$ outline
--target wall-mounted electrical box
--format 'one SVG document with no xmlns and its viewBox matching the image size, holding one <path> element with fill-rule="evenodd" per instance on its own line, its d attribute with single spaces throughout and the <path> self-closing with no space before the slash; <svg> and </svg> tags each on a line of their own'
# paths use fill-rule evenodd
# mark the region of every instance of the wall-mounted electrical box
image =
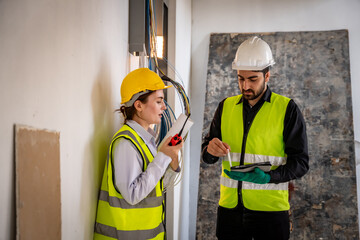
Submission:
<svg viewBox="0 0 360 240">
<path fill-rule="evenodd" d="M 129 52 L 132 53 L 137 53 L 142 52 L 144 51 L 145 37 L 145 28 L 146 6 L 146 0 L 130 0 L 129 3 Z"/>
<path fill-rule="evenodd" d="M 154 29 L 156 36 L 163 37 L 163 52 L 166 57 L 167 50 L 167 6 L 163 0 L 130 0 L 129 3 L 129 52 L 135 56 L 139 56 L 141 52 L 144 52 L 144 45 L 146 50 L 146 54 L 149 55 L 150 54 L 149 43 L 149 36 L 153 33 L 149 32 L 150 18 L 154 18 L 156 27 Z M 150 13 L 149 7 L 152 6 L 152 16 Z"/>
</svg>

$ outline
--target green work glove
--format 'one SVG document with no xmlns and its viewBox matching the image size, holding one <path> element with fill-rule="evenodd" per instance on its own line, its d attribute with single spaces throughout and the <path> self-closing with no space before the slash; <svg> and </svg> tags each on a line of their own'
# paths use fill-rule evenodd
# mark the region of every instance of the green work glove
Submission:
<svg viewBox="0 0 360 240">
<path fill-rule="evenodd" d="M 267 173 L 258 168 L 255 168 L 255 170 L 251 172 L 247 172 L 245 173 L 241 172 L 229 171 L 226 169 L 224 170 L 225 174 L 229 176 L 230 178 L 235 180 L 242 181 L 250 182 L 260 184 L 265 184 L 269 182 L 270 180 L 270 175 Z"/>
</svg>

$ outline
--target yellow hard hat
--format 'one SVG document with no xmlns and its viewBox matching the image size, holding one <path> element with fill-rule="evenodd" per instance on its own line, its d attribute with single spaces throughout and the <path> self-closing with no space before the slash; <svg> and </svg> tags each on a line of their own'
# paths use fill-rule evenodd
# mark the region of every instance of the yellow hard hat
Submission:
<svg viewBox="0 0 360 240">
<path fill-rule="evenodd" d="M 121 104 L 125 104 L 127 107 L 132 105 L 136 101 L 138 97 L 148 92 L 149 91 L 153 91 L 168 88 L 172 86 L 166 86 L 162 80 L 159 75 L 147 68 L 139 68 L 129 73 L 123 80 L 121 87 Z"/>
</svg>

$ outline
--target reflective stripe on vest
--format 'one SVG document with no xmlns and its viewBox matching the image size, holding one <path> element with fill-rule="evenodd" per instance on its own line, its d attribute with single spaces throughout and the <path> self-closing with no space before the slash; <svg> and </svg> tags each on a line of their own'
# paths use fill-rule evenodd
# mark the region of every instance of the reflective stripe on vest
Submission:
<svg viewBox="0 0 360 240">
<path fill-rule="evenodd" d="M 159 206 L 162 204 L 163 198 L 162 196 L 156 197 L 157 196 L 151 197 L 150 196 L 151 194 L 147 197 L 137 204 L 133 205 L 129 204 L 125 199 L 119 198 L 113 196 L 109 196 L 109 193 L 105 191 L 101 190 L 99 196 L 99 200 L 100 200 L 108 202 L 111 207 L 115 207 L 124 209 L 143 208 L 151 208 Z M 154 193 L 154 191 L 151 192 Z"/>
<path fill-rule="evenodd" d="M 124 240 L 131 239 L 160 239 L 164 239 L 164 227 L 162 223 L 157 227 L 153 229 L 148 230 L 144 230 L 140 232 L 138 231 L 125 231 L 119 230 L 114 227 L 109 226 L 98 223 L 96 223 L 95 226 L 95 232 L 94 239 L 118 239 L 126 239 Z M 155 235 L 157 237 L 153 238 L 148 238 Z M 134 238 L 135 234 L 138 237 Z"/>
<path fill-rule="evenodd" d="M 273 170 L 286 163 L 286 155 L 284 151 L 283 133 L 284 121 L 287 105 L 291 99 L 272 93 L 270 102 L 265 102 L 257 114 L 252 123 L 247 137 L 244 158 L 244 164 L 256 163 L 269 161 L 272 165 L 271 169 Z M 263 211 L 284 211 L 289 209 L 288 196 L 288 183 L 272 184 L 258 184 L 246 182 L 242 182 L 242 201 L 245 207 L 252 210 Z M 227 98 L 224 103 L 221 121 L 222 140 L 230 145 L 232 165 L 235 166 L 240 165 L 241 151 L 244 132 L 243 125 L 243 103 L 238 103 L 242 95 Z M 222 173 L 220 181 L 220 198 L 219 205 L 228 208 L 234 208 L 238 203 L 238 181 L 230 179 L 224 172 L 224 169 L 230 169 L 229 161 L 226 156 L 222 164 Z"/>
<path fill-rule="evenodd" d="M 114 142 L 120 138 L 126 138 L 132 142 L 142 157 L 143 161 L 143 171 L 145 171 L 148 165 L 154 158 L 151 152 L 145 143 L 137 133 L 128 125 L 124 125 L 114 136 L 109 149 L 109 154 L 107 163 L 105 167 L 99 197 L 95 229 L 94 239 L 165 239 L 165 232 L 163 224 L 163 203 L 162 184 L 161 180 L 146 198 L 134 205 L 129 204 L 116 189 L 113 180 L 113 170 L 112 151 Z"/>
</svg>

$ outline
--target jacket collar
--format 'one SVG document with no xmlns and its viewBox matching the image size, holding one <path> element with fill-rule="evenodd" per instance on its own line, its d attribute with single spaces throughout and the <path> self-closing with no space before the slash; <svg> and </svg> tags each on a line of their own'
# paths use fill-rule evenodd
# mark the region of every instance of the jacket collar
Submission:
<svg viewBox="0 0 360 240">
<path fill-rule="evenodd" d="M 151 142 L 151 141 L 155 141 L 155 137 L 156 135 L 154 131 L 150 128 L 149 128 L 147 132 L 142 126 L 135 121 L 133 120 L 127 120 L 126 123 L 128 125 L 137 132 L 140 137 L 144 140 L 145 144 L 147 144 Z"/>
<path fill-rule="evenodd" d="M 269 87 L 268 85 L 267 88 L 261 99 L 270 103 L 271 101 L 271 96 L 272 92 Z M 241 97 L 238 103 L 236 104 L 239 104 L 245 101 L 246 101 L 248 100 L 244 99 L 242 95 L 240 95 Z"/>
</svg>

